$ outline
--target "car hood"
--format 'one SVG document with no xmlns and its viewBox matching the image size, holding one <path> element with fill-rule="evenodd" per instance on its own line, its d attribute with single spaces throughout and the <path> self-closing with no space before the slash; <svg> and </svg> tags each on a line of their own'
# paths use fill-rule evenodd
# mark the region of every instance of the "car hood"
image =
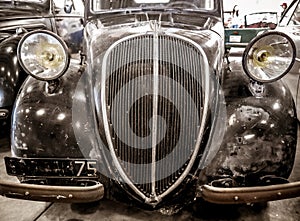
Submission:
<svg viewBox="0 0 300 221">
<path fill-rule="evenodd" d="M 220 60 L 224 52 L 223 49 L 224 47 L 222 39 L 222 33 L 219 33 L 218 28 L 220 24 L 218 22 L 214 22 L 208 19 L 206 22 L 203 20 L 202 26 L 189 26 L 188 28 L 179 24 L 175 25 L 171 25 L 170 23 L 161 23 L 158 28 L 159 28 L 158 32 L 169 35 L 176 35 L 184 37 L 194 42 L 200 46 L 204 51 L 209 61 L 211 68 L 218 69 L 217 64 Z M 99 28 L 93 23 L 87 24 L 86 28 L 86 32 L 91 42 L 87 43 L 91 45 L 91 49 L 92 57 L 96 57 L 103 53 L 113 44 L 121 39 L 134 35 L 142 35 L 153 31 L 153 26 L 152 21 L 146 21 L 133 24 L 123 25 L 102 26 Z"/>
</svg>

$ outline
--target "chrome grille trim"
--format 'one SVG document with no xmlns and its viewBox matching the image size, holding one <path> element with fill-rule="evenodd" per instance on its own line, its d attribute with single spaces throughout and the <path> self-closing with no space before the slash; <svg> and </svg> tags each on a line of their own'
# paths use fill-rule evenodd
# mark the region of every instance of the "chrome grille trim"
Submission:
<svg viewBox="0 0 300 221">
<path fill-rule="evenodd" d="M 202 56 L 201 61 L 202 66 L 203 64 L 203 74 L 201 75 L 202 79 L 202 85 L 204 89 L 204 95 L 203 110 L 202 112 L 203 116 L 201 122 L 199 133 L 195 146 L 196 146 L 195 150 L 187 167 L 183 173 L 172 186 L 171 188 L 170 188 L 160 195 L 161 198 L 163 198 L 169 194 L 180 185 L 184 179 L 185 179 L 192 168 L 193 165 L 196 159 L 204 133 L 206 121 L 208 117 L 209 105 L 210 83 L 210 76 L 209 65 L 207 57 L 204 51 L 200 46 L 189 39 L 181 36 L 175 35 L 171 35 L 172 36 L 183 40 L 189 42 L 197 48 Z M 198 68 L 194 67 L 192 67 L 196 70 Z"/>
<path fill-rule="evenodd" d="M 200 55 L 199 59 L 201 64 L 201 80 L 204 97 L 203 98 L 203 108 L 200 127 L 199 128 L 198 136 L 195 143 L 195 147 L 189 161 L 186 166 L 183 172 L 173 184 L 160 194 L 157 195 L 156 190 L 156 174 L 162 171 L 156 171 L 156 146 L 157 136 L 156 134 L 157 124 L 154 119 L 152 123 L 152 128 L 154 135 L 152 138 L 152 151 L 151 155 L 152 160 L 151 167 L 151 192 L 150 196 L 139 187 L 134 182 L 124 169 L 124 168 L 130 168 L 126 165 L 122 165 L 117 155 L 112 137 L 110 123 L 108 119 L 111 117 L 107 110 L 107 91 L 106 87 L 107 73 L 114 71 L 117 67 L 129 68 L 128 61 L 136 61 L 140 55 L 145 65 L 147 59 L 153 60 L 153 79 L 155 83 L 153 83 L 153 90 L 156 91 L 159 86 L 159 55 L 157 37 L 156 39 L 157 32 L 154 32 L 152 37 L 149 35 L 135 35 L 124 38 L 118 41 L 107 50 L 103 58 L 101 88 L 101 108 L 106 139 L 114 165 L 118 171 L 124 182 L 128 184 L 131 189 L 147 203 L 154 206 L 181 184 L 183 180 L 187 177 L 197 157 L 204 132 L 206 120 L 208 116 L 210 87 L 209 74 L 209 66 L 207 58 L 202 48 L 189 39 L 175 34 L 166 34 L 159 36 L 163 38 L 178 39 L 183 42 L 187 42 L 195 48 Z M 122 49 L 122 52 L 115 50 L 119 44 L 125 44 L 123 48 L 128 48 L 130 40 L 137 40 L 135 39 L 145 40 L 146 47 L 151 47 L 150 41 L 152 41 L 153 49 L 153 55 L 142 54 L 138 53 L 128 53 L 130 57 L 127 61 L 123 61 L 120 59 L 110 59 L 111 57 L 120 57 L 119 54 L 122 53 L 121 57 L 125 58 L 126 51 Z M 154 94 L 152 115 L 157 114 L 158 95 Z M 193 67 L 188 66 L 188 58 L 185 58 L 185 67 L 189 68 L 188 72 L 193 71 L 194 73 L 198 71 L 199 65 L 198 67 L 195 63 Z M 184 55 L 176 54 L 174 63 L 179 64 L 182 62 L 177 59 L 181 56 L 187 56 L 185 53 Z M 126 150 L 121 150 L 124 156 L 128 157 Z M 165 50 L 172 50 L 165 44 Z M 176 41 L 177 47 L 180 47 L 180 42 Z M 125 82 L 119 82 L 120 85 Z"/>
<path fill-rule="evenodd" d="M 106 85 L 106 77 L 107 61 L 109 56 L 112 51 L 119 43 L 119 41 L 118 41 L 110 47 L 105 54 L 103 58 L 103 62 L 101 74 L 101 95 L 100 93 L 101 99 L 101 108 L 103 116 L 103 122 L 104 130 L 108 145 L 114 165 L 120 174 L 120 175 L 124 181 L 124 182 L 128 184 L 130 188 L 132 188 L 136 194 L 137 194 L 143 199 L 146 201 L 147 197 L 137 188 L 127 175 L 119 162 L 118 158 L 115 153 L 114 151 L 114 147 L 112 139 L 111 140 L 110 128 L 109 124 L 107 120 L 108 116 L 106 108 L 107 107 L 106 100 L 106 89 L 105 91 Z M 121 40 L 124 41 L 128 38 Z"/>
<path fill-rule="evenodd" d="M 153 116 L 158 116 L 158 98 L 159 94 L 154 93 L 159 91 L 159 42 L 157 30 L 158 26 L 155 22 L 154 25 L 153 46 L 153 99 Z M 151 193 L 151 201 L 158 201 L 158 199 L 155 188 L 156 186 L 156 159 L 157 127 L 158 123 L 157 122 L 157 117 L 153 118 L 152 127 L 153 134 L 152 139 L 152 159 L 151 180 L 152 184 Z"/>
</svg>

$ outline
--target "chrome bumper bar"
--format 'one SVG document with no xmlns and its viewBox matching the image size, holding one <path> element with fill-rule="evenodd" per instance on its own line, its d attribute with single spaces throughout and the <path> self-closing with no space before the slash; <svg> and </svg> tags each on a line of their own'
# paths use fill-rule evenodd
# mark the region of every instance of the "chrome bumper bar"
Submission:
<svg viewBox="0 0 300 221">
<path fill-rule="evenodd" d="M 97 201 L 104 197 L 104 187 L 101 183 L 94 181 L 89 181 L 91 185 L 87 186 L 57 186 L 43 185 L 29 184 L 0 181 L 0 195 L 11 198 L 30 200 L 37 201 L 61 202 L 72 203 L 85 203 Z"/>
<path fill-rule="evenodd" d="M 215 187 L 208 185 L 203 185 L 201 188 L 201 197 L 205 200 L 212 203 L 221 204 L 238 204 L 255 203 L 262 202 L 279 200 L 283 199 L 299 197 L 300 195 L 300 182 L 295 182 L 291 183 L 281 184 L 266 186 L 247 187 L 227 188 L 219 187 Z"/>
<path fill-rule="evenodd" d="M 103 198 L 104 194 L 104 187 L 101 183 L 94 181 L 90 181 L 92 185 L 86 186 L 59 186 L 41 185 L 17 183 L 0 181 L 0 195 L 11 198 L 39 201 L 41 201 L 75 203 L 85 203 L 97 201 Z M 279 200 L 298 197 L 300 196 L 300 182 L 292 182 L 294 183 L 280 184 L 267 186 L 245 187 L 229 188 L 215 187 L 208 185 L 203 185 L 201 188 L 201 197 L 206 201 L 217 204 L 241 204 L 262 202 Z"/>
</svg>

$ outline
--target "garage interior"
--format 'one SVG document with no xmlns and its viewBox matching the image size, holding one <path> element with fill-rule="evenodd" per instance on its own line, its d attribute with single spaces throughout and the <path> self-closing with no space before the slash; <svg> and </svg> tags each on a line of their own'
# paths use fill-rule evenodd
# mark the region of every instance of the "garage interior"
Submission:
<svg viewBox="0 0 300 221">
<path fill-rule="evenodd" d="M 0 220 L 11 221 L 47 221 L 53 220 L 76 221 L 83 221 L 104 220 L 109 221 L 126 220 L 130 221 L 149 220 L 184 221 L 189 220 L 193 221 L 210 220 L 229 220 L 236 221 L 240 220 L 247 221 L 260 220 L 269 221 L 293 221 L 300 220 L 300 197 L 291 199 L 248 205 L 217 205 L 204 202 L 200 199 L 196 201 L 176 214 L 171 216 L 167 216 L 155 211 L 148 211 L 129 206 L 121 203 L 107 200 L 103 200 L 94 203 L 82 204 L 55 203 L 27 201 L 12 199 L 0 197 Z M 3 157 L 10 155 L 9 142 L 7 138 L 2 138 L 0 145 L 0 179 L 17 182 L 16 178 L 6 175 Z M 296 160 L 293 170 L 289 180 L 292 181 L 300 181 L 300 142 L 298 142 Z M 284 79 L 290 88 L 295 100 L 297 95 L 299 76 L 290 74 Z M 233 71 L 236 64 L 240 62 L 242 52 L 241 49 L 233 49 L 229 58 L 230 62 L 230 67 Z M 298 116 L 299 117 L 300 103 L 296 101 L 297 105 Z"/>
<path fill-rule="evenodd" d="M 111 221 L 117 221 L 121 220 L 126 221 L 155 221 L 159 220 L 170 221 L 260 221 L 300 221 L 300 197 L 282 200 L 253 204 L 229 205 L 221 205 L 209 203 L 200 198 L 173 215 L 165 215 L 158 211 L 149 211 L 145 210 L 119 202 L 104 199 L 93 203 L 80 204 L 60 203 L 40 202 L 12 199 L 0 196 L 0 221 L 63 221 L 96 221 L 100 220 Z M 18 182 L 17 178 L 12 176 L 7 175 L 5 167 L 4 157 L 11 156 L 9 140 L 9 132 L 5 136 L 0 138 L 0 179 L 5 181 Z M 288 73 L 284 78 L 285 83 L 287 84 L 291 91 L 297 107 L 298 123 L 298 129 L 300 125 L 300 75 Z M 224 11 L 230 11 L 233 5 L 238 4 L 242 13 L 248 13 L 253 11 L 248 2 L 241 0 L 224 0 Z M 299 131 L 296 157 L 293 170 L 289 182 L 300 181 L 300 129 Z M 243 48 L 231 48 L 229 57 L 230 68 L 233 72 L 237 66 L 241 64 Z M 251 6 L 256 4 L 255 8 L 263 6 L 274 7 L 273 11 L 281 10 L 280 6 L 281 2 L 270 0 L 255 0 Z M 54 0 L 59 4 L 63 4 L 62 0 Z"/>
</svg>

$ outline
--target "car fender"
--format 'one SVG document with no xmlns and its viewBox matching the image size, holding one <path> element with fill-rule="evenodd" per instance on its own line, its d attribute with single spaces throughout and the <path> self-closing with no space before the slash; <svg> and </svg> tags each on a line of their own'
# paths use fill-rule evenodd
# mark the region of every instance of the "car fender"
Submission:
<svg viewBox="0 0 300 221">
<path fill-rule="evenodd" d="M 27 76 L 27 75 L 20 67 L 17 57 L 17 46 L 22 36 L 14 35 L 0 43 L 0 107 L 8 107 L 13 105 L 16 95 L 20 86 L 23 81 Z"/>
<path fill-rule="evenodd" d="M 206 169 L 207 176 L 210 181 L 218 179 L 229 178 L 242 185 L 253 185 L 259 183 L 259 179 L 268 175 L 284 178 L 288 178 L 292 169 L 295 157 L 297 138 L 297 118 L 295 105 L 291 94 L 288 88 L 281 80 L 267 84 L 261 84 L 252 81 L 238 68 L 236 63 L 231 63 L 236 66 L 230 71 L 226 75 L 223 87 L 224 88 L 227 111 L 227 129 L 222 143 L 218 153 L 211 163 Z"/>
<path fill-rule="evenodd" d="M 75 89 L 82 73 L 82 68 L 79 64 L 72 61 L 68 70 L 63 76 L 58 79 L 51 81 L 41 81 L 29 76 L 25 81 L 17 98 L 15 107 L 13 111 L 12 122 L 12 133 L 11 140 L 13 153 L 18 156 L 39 157 L 67 157 L 74 158 L 82 156 L 77 144 L 73 131 L 72 122 L 72 101 Z"/>
</svg>

